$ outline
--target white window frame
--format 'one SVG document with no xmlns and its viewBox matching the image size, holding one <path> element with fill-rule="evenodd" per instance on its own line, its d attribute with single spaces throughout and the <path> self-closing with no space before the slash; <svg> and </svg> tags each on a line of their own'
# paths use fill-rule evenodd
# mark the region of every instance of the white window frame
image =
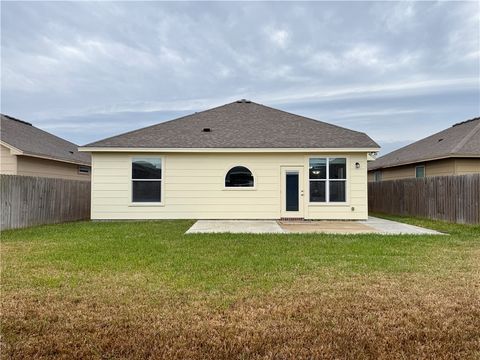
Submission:
<svg viewBox="0 0 480 360">
<path fill-rule="evenodd" d="M 425 165 L 417 165 L 419 166 L 415 166 L 415 178 L 419 179 L 427 177 L 426 176 L 426 169 Z M 419 168 L 423 168 L 423 177 L 418 177 L 417 174 L 417 169 Z"/>
<path fill-rule="evenodd" d="M 258 179 L 255 172 L 253 171 L 251 167 L 243 164 L 234 164 L 224 169 L 222 183 L 223 190 L 228 191 L 254 191 L 257 189 L 257 185 Z M 252 174 L 254 183 L 253 182 L 253 187 L 227 187 L 225 184 L 226 177 L 229 171 L 235 167 L 244 167 L 248 169 L 251 173 Z"/>
<path fill-rule="evenodd" d="M 340 206 L 349 204 L 348 187 L 348 179 L 350 175 L 349 158 L 346 156 L 312 156 L 308 158 L 307 174 L 308 188 L 308 206 L 323 205 L 332 205 L 330 206 L 340 205 Z M 345 179 L 329 179 L 329 163 L 330 159 L 334 159 L 336 158 L 344 158 L 347 173 Z M 310 179 L 310 159 L 326 159 L 326 179 Z M 345 201 L 341 202 L 330 202 L 330 190 L 329 185 L 330 181 L 335 181 L 339 182 L 341 181 L 345 182 Z M 311 181 L 324 181 L 326 189 L 325 190 L 325 202 L 314 202 L 310 201 L 310 187 Z"/>
<path fill-rule="evenodd" d="M 164 206 L 165 204 L 165 188 L 164 184 L 165 174 L 165 157 L 160 155 L 146 155 L 138 154 L 130 157 L 130 162 L 129 171 L 130 175 L 129 193 L 129 198 L 130 206 Z M 160 182 L 160 191 L 161 202 L 133 202 L 133 181 L 151 181 Z M 161 179 L 133 179 L 133 160 L 136 159 L 160 159 L 161 163 Z"/>
</svg>

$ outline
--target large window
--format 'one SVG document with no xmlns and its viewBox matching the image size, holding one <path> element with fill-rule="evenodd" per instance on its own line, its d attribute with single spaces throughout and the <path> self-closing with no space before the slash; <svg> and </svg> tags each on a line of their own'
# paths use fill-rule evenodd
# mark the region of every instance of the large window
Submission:
<svg viewBox="0 0 480 360">
<path fill-rule="evenodd" d="M 241 166 L 237 166 L 230 169 L 227 173 L 225 179 L 225 187 L 254 187 L 254 178 L 252 172 L 248 168 Z"/>
<path fill-rule="evenodd" d="M 132 202 L 137 202 L 141 203 L 146 202 L 161 202 L 162 170 L 162 163 L 160 158 L 132 158 Z"/>
<path fill-rule="evenodd" d="M 346 202 L 346 158 L 310 158 L 309 165 L 310 202 Z"/>
</svg>

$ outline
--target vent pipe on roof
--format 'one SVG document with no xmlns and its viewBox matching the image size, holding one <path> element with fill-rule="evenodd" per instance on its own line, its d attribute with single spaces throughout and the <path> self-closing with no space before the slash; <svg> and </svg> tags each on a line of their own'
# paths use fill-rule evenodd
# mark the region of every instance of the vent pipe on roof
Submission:
<svg viewBox="0 0 480 360">
<path fill-rule="evenodd" d="M 240 99 L 242 100 L 237 100 L 237 103 L 251 103 L 251 101 L 246 99 Z"/>
<path fill-rule="evenodd" d="M 211 132 L 211 128 L 204 128 L 203 127 L 202 132 Z"/>
</svg>

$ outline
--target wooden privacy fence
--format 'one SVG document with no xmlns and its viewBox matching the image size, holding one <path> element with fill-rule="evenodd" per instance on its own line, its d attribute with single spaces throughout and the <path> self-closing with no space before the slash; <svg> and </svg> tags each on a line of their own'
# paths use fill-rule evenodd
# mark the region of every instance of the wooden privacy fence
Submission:
<svg viewBox="0 0 480 360">
<path fill-rule="evenodd" d="M 90 218 L 90 181 L 85 181 L 37 177 L 10 175 L 0 175 L 0 187 L 1 217 L 0 230 L 26 227 L 36 225 L 56 223 L 86 219 Z"/>
<path fill-rule="evenodd" d="M 476 224 L 480 223 L 480 174 L 470 174 L 472 175 L 427 177 L 420 179 L 407 179 L 372 182 L 368 183 L 368 197 L 369 211 L 398 215 L 405 215 L 443 220 L 452 222 Z"/>
</svg>

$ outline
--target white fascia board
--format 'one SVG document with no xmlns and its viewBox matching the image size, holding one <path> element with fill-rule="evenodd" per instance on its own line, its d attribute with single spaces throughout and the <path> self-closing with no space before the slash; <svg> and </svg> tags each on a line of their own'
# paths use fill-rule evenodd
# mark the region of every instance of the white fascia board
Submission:
<svg viewBox="0 0 480 360">
<path fill-rule="evenodd" d="M 326 153 L 324 152 L 333 153 L 360 152 L 375 152 L 381 150 L 378 148 L 133 148 L 111 147 L 79 147 L 79 152 L 117 152 L 140 153 L 152 152 L 157 153 L 192 153 L 190 152 L 199 153 Z"/>
</svg>

